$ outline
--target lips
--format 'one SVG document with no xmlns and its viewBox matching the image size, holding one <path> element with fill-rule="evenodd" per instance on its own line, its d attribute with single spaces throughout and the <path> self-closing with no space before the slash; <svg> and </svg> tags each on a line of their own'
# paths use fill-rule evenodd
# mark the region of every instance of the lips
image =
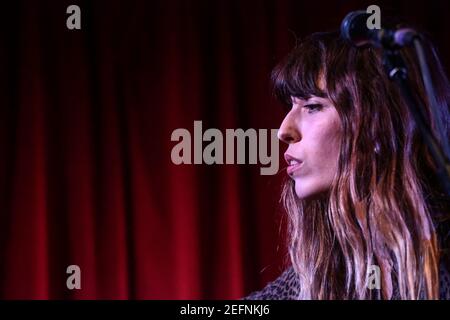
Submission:
<svg viewBox="0 0 450 320">
<path fill-rule="evenodd" d="M 301 167 L 303 163 L 303 161 L 290 155 L 286 153 L 285 154 L 285 159 L 288 165 L 287 170 L 287 174 L 291 176 L 298 171 Z"/>
</svg>

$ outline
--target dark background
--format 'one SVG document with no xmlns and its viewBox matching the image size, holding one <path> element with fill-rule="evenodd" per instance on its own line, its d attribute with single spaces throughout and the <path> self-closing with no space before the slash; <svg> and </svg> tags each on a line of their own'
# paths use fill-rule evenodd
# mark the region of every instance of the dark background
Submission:
<svg viewBox="0 0 450 320">
<path fill-rule="evenodd" d="M 286 224 L 278 201 L 284 166 L 280 151 L 280 173 L 273 176 L 260 176 L 259 165 L 173 165 L 169 154 L 175 143 L 170 140 L 172 130 L 185 127 L 192 132 L 194 119 L 203 121 L 203 128 L 244 128 L 277 128 L 284 114 L 272 95 L 269 78 L 272 68 L 295 44 L 295 35 L 303 37 L 313 32 L 337 29 L 346 13 L 375 4 L 381 6 L 381 15 L 394 15 L 427 30 L 437 46 L 449 71 L 449 1 L 347 1 L 255 0 L 65 1 L 29 1 L 2 4 L 0 28 L 0 299 L 235 299 L 261 288 L 282 271 L 286 254 L 283 232 Z M 82 289 L 71 291 L 66 288 L 66 267 L 72 264 L 81 266 Z M 72 4 L 80 5 L 82 30 L 66 29 L 66 8 Z"/>
</svg>

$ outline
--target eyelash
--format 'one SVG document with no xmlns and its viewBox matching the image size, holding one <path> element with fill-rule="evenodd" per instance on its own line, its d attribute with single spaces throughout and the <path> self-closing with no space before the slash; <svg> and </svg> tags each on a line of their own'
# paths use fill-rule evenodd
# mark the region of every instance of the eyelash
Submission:
<svg viewBox="0 0 450 320">
<path fill-rule="evenodd" d="M 312 113 L 316 111 L 321 110 L 322 106 L 321 104 L 307 104 L 303 106 L 304 108 L 308 109 L 308 113 Z"/>
</svg>

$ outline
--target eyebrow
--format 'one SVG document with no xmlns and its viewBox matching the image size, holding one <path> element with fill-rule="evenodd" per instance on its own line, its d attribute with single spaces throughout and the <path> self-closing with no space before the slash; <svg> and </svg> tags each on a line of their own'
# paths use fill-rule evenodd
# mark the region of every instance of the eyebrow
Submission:
<svg viewBox="0 0 450 320">
<path fill-rule="evenodd" d="M 316 99 L 327 100 L 326 98 L 315 96 L 313 96 L 307 99 L 304 99 L 295 97 L 291 98 L 292 105 L 293 104 L 295 103 L 294 99 L 298 100 L 302 102 L 307 103 L 311 100 Z M 321 101 L 316 101 L 319 102 Z"/>
</svg>

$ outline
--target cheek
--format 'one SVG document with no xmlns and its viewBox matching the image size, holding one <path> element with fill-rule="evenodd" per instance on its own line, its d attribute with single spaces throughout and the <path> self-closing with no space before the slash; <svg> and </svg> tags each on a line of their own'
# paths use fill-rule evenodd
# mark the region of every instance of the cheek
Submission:
<svg viewBox="0 0 450 320">
<path fill-rule="evenodd" d="M 322 169 L 333 169 L 336 167 L 339 154 L 341 139 L 341 133 L 339 129 L 333 126 L 334 127 L 322 127 L 316 132 L 315 141 L 311 141 L 314 143 L 314 147 L 311 153 L 314 155 L 313 163 L 317 168 Z"/>
<path fill-rule="evenodd" d="M 334 119 L 332 120 L 324 118 L 321 123 L 317 122 L 310 126 L 307 130 L 308 134 L 304 136 L 304 148 L 306 159 L 304 174 L 299 176 L 295 180 L 295 190 L 298 197 L 302 199 L 311 197 L 321 193 L 329 189 L 334 177 L 336 173 L 339 155 L 342 132 L 338 120 Z"/>
<path fill-rule="evenodd" d="M 322 134 L 316 138 L 316 143 L 312 143 L 308 149 L 310 156 L 308 156 L 308 166 L 304 175 L 295 179 L 295 190 L 298 197 L 302 199 L 310 197 L 322 193 L 329 189 L 337 170 L 337 162 L 339 154 L 339 136 L 336 136 L 336 132 L 329 132 L 329 134 Z"/>
</svg>

